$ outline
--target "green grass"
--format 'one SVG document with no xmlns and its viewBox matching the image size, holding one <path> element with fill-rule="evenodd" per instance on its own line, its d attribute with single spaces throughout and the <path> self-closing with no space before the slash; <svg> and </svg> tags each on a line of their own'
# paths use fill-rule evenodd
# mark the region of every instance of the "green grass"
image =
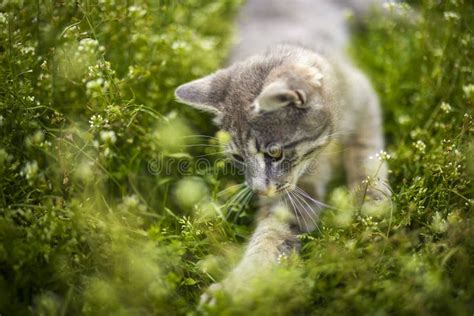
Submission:
<svg viewBox="0 0 474 316">
<path fill-rule="evenodd" d="M 71 2 L 11 0 L 0 3 L 0 207 L 0 314 L 5 315 L 62 315 L 81 314 L 98 315 L 195 314 L 199 296 L 208 285 L 221 278 L 238 261 L 242 245 L 250 233 L 254 206 L 246 207 L 238 218 L 222 219 L 224 201 L 216 193 L 240 179 L 224 174 L 225 164 L 215 163 L 206 170 L 191 164 L 204 154 L 212 161 L 219 158 L 219 139 L 194 138 L 189 135 L 214 135 L 210 117 L 174 102 L 173 90 L 177 85 L 216 70 L 225 58 L 231 43 L 232 18 L 240 5 L 239 1 L 134 1 L 85 1 Z M 474 240 L 472 180 L 474 174 L 472 113 L 474 102 L 474 7 L 468 0 L 425 1 L 415 7 L 420 17 L 415 22 L 371 16 L 363 30 L 355 35 L 350 51 L 354 59 L 371 77 L 383 103 L 393 198 L 392 204 L 374 208 L 354 206 L 344 186 L 333 190 L 327 202 L 339 210 L 327 210 L 321 219 L 320 230 L 303 236 L 302 256 L 291 258 L 270 275 L 262 276 L 245 296 L 227 297 L 224 293 L 207 312 L 213 314 L 313 314 L 326 315 L 361 314 L 472 315 L 474 308 Z M 188 162 L 187 176 L 178 172 Z"/>
</svg>

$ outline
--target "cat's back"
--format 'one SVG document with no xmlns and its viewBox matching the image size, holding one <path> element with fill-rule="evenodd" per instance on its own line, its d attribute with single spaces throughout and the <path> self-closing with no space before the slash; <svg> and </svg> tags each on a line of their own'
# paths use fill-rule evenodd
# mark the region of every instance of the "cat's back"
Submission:
<svg viewBox="0 0 474 316">
<path fill-rule="evenodd" d="M 349 11 L 359 15 L 366 11 L 373 4 L 381 1 L 373 0 L 247 0 L 247 1 L 238 18 L 238 30 L 236 44 L 231 55 L 231 62 L 242 60 L 254 54 L 261 53 L 273 44 L 285 42 L 302 45 L 317 50 L 341 52 L 347 43 L 349 36 L 347 21 Z"/>
<path fill-rule="evenodd" d="M 360 10 L 361 4 L 372 1 L 341 0 L 247 0 L 238 18 L 238 25 L 237 42 L 231 54 L 231 62 L 242 60 L 254 54 L 261 53 L 273 44 L 284 42 L 299 44 L 315 49 L 340 50 L 344 47 L 348 39 L 348 30 L 346 22 L 347 9 Z"/>
</svg>

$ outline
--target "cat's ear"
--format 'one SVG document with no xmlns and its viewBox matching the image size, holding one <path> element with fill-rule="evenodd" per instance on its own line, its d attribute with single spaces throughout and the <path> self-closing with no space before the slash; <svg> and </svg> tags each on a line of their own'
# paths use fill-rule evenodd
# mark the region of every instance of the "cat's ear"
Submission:
<svg viewBox="0 0 474 316">
<path fill-rule="evenodd" d="M 307 103 L 307 98 L 306 94 L 303 90 L 299 89 L 293 90 L 288 88 L 286 84 L 282 82 L 274 82 L 265 87 L 260 94 L 256 99 L 252 107 L 253 111 L 257 113 L 274 111 L 279 109 L 290 104 L 299 107 L 305 107 Z"/>
<path fill-rule="evenodd" d="M 224 99 L 228 82 L 228 74 L 224 71 L 219 71 L 214 74 L 189 82 L 180 86 L 175 90 L 175 94 L 177 101 L 194 107 L 198 109 L 216 114 L 220 114 L 222 110 L 222 100 Z"/>
</svg>

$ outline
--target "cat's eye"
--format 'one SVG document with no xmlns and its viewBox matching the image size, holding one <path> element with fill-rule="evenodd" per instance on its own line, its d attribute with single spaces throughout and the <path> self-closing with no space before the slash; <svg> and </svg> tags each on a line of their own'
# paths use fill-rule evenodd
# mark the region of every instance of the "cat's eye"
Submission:
<svg viewBox="0 0 474 316">
<path fill-rule="evenodd" d="M 236 154 L 232 154 L 233 159 L 238 162 L 242 163 L 244 162 L 244 158 L 240 155 Z"/>
</svg>

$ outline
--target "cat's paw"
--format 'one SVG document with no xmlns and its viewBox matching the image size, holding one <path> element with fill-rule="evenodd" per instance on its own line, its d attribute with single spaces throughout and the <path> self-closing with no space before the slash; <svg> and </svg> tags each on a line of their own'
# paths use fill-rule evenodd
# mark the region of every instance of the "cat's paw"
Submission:
<svg viewBox="0 0 474 316">
<path fill-rule="evenodd" d="M 240 277 L 239 278 L 232 274 L 220 282 L 211 284 L 205 291 L 201 296 L 199 304 L 200 309 L 204 309 L 205 306 L 215 306 L 218 301 L 232 299 L 237 296 L 245 295 L 250 279 Z"/>
<path fill-rule="evenodd" d="M 221 283 L 215 283 L 210 286 L 209 287 L 200 297 L 199 307 L 202 309 L 205 305 L 214 306 L 216 303 L 216 294 L 223 291 L 223 287 Z"/>
</svg>

